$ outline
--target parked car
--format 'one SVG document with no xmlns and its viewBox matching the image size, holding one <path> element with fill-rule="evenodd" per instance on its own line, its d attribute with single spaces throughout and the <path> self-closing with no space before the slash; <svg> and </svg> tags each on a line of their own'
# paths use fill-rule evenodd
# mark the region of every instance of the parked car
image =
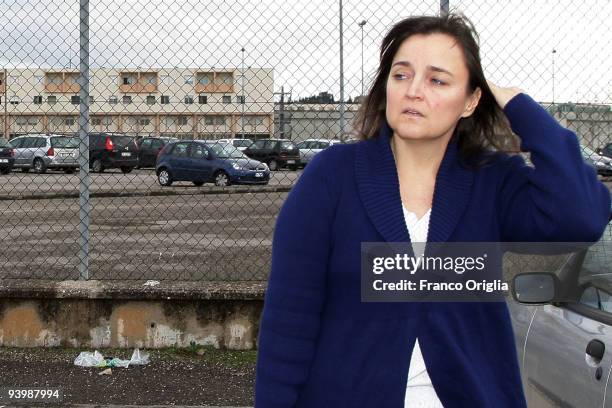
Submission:
<svg viewBox="0 0 612 408">
<path fill-rule="evenodd" d="M 308 139 L 301 142 L 296 145 L 299 150 L 300 158 L 300 165 L 305 167 L 313 157 L 324 149 L 334 144 L 341 143 L 341 140 L 329 139 Z"/>
<path fill-rule="evenodd" d="M 15 151 L 13 147 L 9 143 L 6 139 L 0 138 L 0 174 L 6 174 L 10 173 L 13 167 L 15 159 Z"/>
<path fill-rule="evenodd" d="M 597 170 L 597 173 L 603 176 L 612 176 L 612 158 L 602 156 L 598 154 L 587 146 L 581 146 L 583 158 Z"/>
<path fill-rule="evenodd" d="M 298 167 L 300 162 L 299 150 L 292 141 L 284 139 L 258 139 L 250 146 L 244 150 L 244 154 L 253 159 L 261 161 L 265 163 L 269 166 L 270 170 L 274 171 L 285 167 L 295 171 Z"/>
<path fill-rule="evenodd" d="M 230 144 L 232 145 L 241 151 L 243 151 L 254 143 L 253 142 L 252 140 L 247 138 L 235 138 L 233 139 L 212 139 L 206 140 L 204 141 L 208 142 L 215 143 L 214 142 Z"/>
<path fill-rule="evenodd" d="M 198 187 L 205 183 L 212 182 L 218 186 L 227 186 L 233 184 L 267 184 L 270 177 L 270 172 L 266 164 L 249 158 L 236 148 L 231 145 L 224 143 L 195 140 L 193 141 L 181 141 L 170 143 L 162 149 L 157 159 L 156 172 L 159 184 L 163 186 L 169 186 L 176 181 L 190 181 Z"/>
<path fill-rule="evenodd" d="M 119 168 L 124 173 L 130 173 L 138 164 L 138 147 L 133 137 L 120 134 L 110 133 L 90 133 L 89 138 L 89 151 L 90 167 L 93 172 L 100 173 L 107 169 L 114 168 Z"/>
<path fill-rule="evenodd" d="M 610 158 L 612 158 L 612 143 L 609 143 L 604 146 L 604 147 L 597 149 L 597 153 L 603 156 Z"/>
<path fill-rule="evenodd" d="M 180 139 L 169 137 L 145 137 L 143 138 L 137 139 L 138 151 L 138 168 L 155 167 L 157 155 L 163 148 L 167 144 L 171 142 L 177 141 Z"/>
<path fill-rule="evenodd" d="M 552 275 L 544 272 L 520 274 L 515 277 L 512 292 L 515 299 L 508 301 L 514 329 L 524 388 L 529 406 L 546 408 L 559 407 L 612 407 L 612 389 L 611 369 L 612 365 L 612 282 L 612 221 L 598 242 L 589 248 L 571 255 L 565 265 Z"/>
<path fill-rule="evenodd" d="M 46 134 L 31 134 L 17 137 L 10 140 L 9 143 L 15 150 L 15 155 L 14 168 L 20 168 L 23 172 L 27 172 L 31 169 L 38 173 L 44 173 L 49 169 L 56 169 L 63 170 L 67 173 L 73 173 L 79 166 L 78 160 L 79 146 L 79 139 L 76 137 L 71 137 L 62 135 Z"/>
</svg>

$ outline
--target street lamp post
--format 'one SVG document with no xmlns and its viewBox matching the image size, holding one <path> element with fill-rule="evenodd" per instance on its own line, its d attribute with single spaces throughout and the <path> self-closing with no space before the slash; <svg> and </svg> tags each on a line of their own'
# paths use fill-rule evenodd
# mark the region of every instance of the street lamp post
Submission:
<svg viewBox="0 0 612 408">
<path fill-rule="evenodd" d="M 555 102 L 555 64 L 554 66 L 556 50 L 554 48 L 552 51 L 552 103 L 554 106 Z"/>
<path fill-rule="evenodd" d="M 241 73 L 242 71 L 241 80 L 241 101 L 240 101 L 242 106 L 241 113 L 241 138 L 244 138 L 244 107 L 245 103 L 244 84 L 244 77 L 245 73 L 244 68 L 244 54 L 245 48 L 243 47 L 241 48 L 242 56 L 242 66 Z"/>
<path fill-rule="evenodd" d="M 364 53 L 363 49 L 364 43 L 363 39 L 364 33 L 363 29 L 364 25 L 368 22 L 366 20 L 362 20 L 358 25 L 360 26 L 361 30 L 361 94 L 360 94 L 363 99 L 364 91 Z"/>
</svg>

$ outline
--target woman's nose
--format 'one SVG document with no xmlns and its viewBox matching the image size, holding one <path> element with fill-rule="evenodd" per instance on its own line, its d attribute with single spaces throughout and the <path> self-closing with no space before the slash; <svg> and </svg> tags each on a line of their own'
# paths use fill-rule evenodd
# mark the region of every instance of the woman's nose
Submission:
<svg viewBox="0 0 612 408">
<path fill-rule="evenodd" d="M 417 76 L 415 76 L 409 83 L 407 86 L 406 92 L 406 96 L 410 97 L 411 98 L 422 98 L 423 96 L 423 79 Z"/>
</svg>

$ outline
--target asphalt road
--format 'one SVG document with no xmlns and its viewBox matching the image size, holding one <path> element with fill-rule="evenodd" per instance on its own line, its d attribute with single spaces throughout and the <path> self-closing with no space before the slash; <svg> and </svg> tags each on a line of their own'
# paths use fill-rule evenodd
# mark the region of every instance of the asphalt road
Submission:
<svg viewBox="0 0 612 408">
<path fill-rule="evenodd" d="M 274 220 L 287 194 L 270 192 L 251 194 L 207 194 L 171 196 L 119 197 L 91 198 L 90 279 L 248 280 L 265 280 L 268 272 Z M 78 279 L 79 228 L 78 199 L 0 200 L 0 279 L 10 278 Z"/>
</svg>

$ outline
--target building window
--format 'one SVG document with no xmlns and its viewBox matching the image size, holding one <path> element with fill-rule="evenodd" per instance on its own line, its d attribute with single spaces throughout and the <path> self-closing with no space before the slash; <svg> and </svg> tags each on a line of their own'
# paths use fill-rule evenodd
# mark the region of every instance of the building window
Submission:
<svg viewBox="0 0 612 408">
<path fill-rule="evenodd" d="M 118 99 L 117 96 L 110 96 L 108 102 L 109 104 L 114 105 L 118 103 Z"/>
<path fill-rule="evenodd" d="M 189 85 L 193 85 L 193 75 L 185 75 L 183 76 L 184 80 L 184 83 Z"/>
<path fill-rule="evenodd" d="M 187 95 L 186 97 L 185 95 L 184 103 L 187 104 L 193 104 L 194 102 L 193 96 L 189 95 Z"/>
<path fill-rule="evenodd" d="M 95 118 L 91 119 L 91 124 L 94 126 L 100 126 L 101 124 L 101 119 L 99 118 Z"/>
<path fill-rule="evenodd" d="M 245 98 L 244 95 L 238 95 L 237 98 L 237 103 L 242 104 L 246 103 L 245 102 Z"/>
<path fill-rule="evenodd" d="M 147 84 L 150 85 L 156 85 L 156 77 L 154 76 L 149 76 L 146 81 Z"/>
<path fill-rule="evenodd" d="M 150 124 L 150 118 L 139 118 L 138 120 L 138 124 L 141 126 L 146 126 Z"/>
<path fill-rule="evenodd" d="M 76 123 L 75 122 L 74 118 L 66 118 L 64 123 L 66 123 L 64 124 L 68 126 L 72 126 Z"/>
<path fill-rule="evenodd" d="M 35 104 L 39 104 L 38 105 L 42 104 L 42 96 L 38 95 L 34 97 L 33 103 Z"/>
<path fill-rule="evenodd" d="M 177 122 L 179 126 L 184 126 L 188 125 L 188 118 L 185 116 L 180 116 L 177 118 Z"/>
<path fill-rule="evenodd" d="M 122 84 L 125 85 L 133 85 L 135 82 L 135 78 L 132 76 L 123 76 L 122 79 Z"/>
<path fill-rule="evenodd" d="M 124 95 L 122 99 L 122 103 L 125 105 L 127 105 L 132 103 L 132 97 L 127 95 Z"/>
<path fill-rule="evenodd" d="M 156 99 L 154 95 L 150 95 L 146 97 L 146 104 L 149 105 L 154 105 L 156 103 Z"/>
<path fill-rule="evenodd" d="M 206 116 L 205 119 L 205 125 L 214 125 L 214 117 L 210 116 Z"/>
<path fill-rule="evenodd" d="M 215 124 L 218 125 L 225 125 L 226 121 L 226 117 L 224 116 L 216 116 L 215 119 Z"/>
<path fill-rule="evenodd" d="M 17 126 L 27 126 L 27 117 L 23 116 L 18 116 L 15 121 Z"/>
<path fill-rule="evenodd" d="M 169 96 L 165 95 L 162 95 L 161 98 L 161 104 L 168 104 L 170 103 Z"/>
<path fill-rule="evenodd" d="M 227 104 L 230 103 L 231 103 L 231 96 L 227 95 L 223 95 L 222 98 L 222 102 Z"/>
<path fill-rule="evenodd" d="M 76 105 L 80 104 L 80 96 L 76 95 L 72 95 L 71 98 L 71 104 Z"/>
<path fill-rule="evenodd" d="M 29 126 L 34 126 L 38 125 L 39 121 L 38 117 L 32 116 L 33 117 L 28 117 L 27 121 Z"/>
<path fill-rule="evenodd" d="M 211 82 L 209 76 L 207 75 L 202 75 L 204 76 L 199 76 L 198 81 L 199 84 L 203 86 L 207 85 Z"/>
<path fill-rule="evenodd" d="M 233 85 L 233 77 L 232 73 L 219 73 L 218 75 L 218 79 L 222 84 L 227 85 Z"/>
<path fill-rule="evenodd" d="M 49 95 L 47 98 L 47 103 L 50 105 L 55 105 L 57 102 L 57 96 L 53 95 Z"/>
<path fill-rule="evenodd" d="M 9 103 L 13 105 L 18 105 L 20 101 L 19 97 L 15 95 L 14 95 L 9 98 Z"/>
<path fill-rule="evenodd" d="M 205 95 L 199 95 L 198 100 L 199 100 L 199 104 L 207 104 L 207 96 Z"/>
<path fill-rule="evenodd" d="M 94 98 L 93 96 L 89 96 L 88 98 L 90 106 L 91 105 L 94 103 Z"/>
</svg>

